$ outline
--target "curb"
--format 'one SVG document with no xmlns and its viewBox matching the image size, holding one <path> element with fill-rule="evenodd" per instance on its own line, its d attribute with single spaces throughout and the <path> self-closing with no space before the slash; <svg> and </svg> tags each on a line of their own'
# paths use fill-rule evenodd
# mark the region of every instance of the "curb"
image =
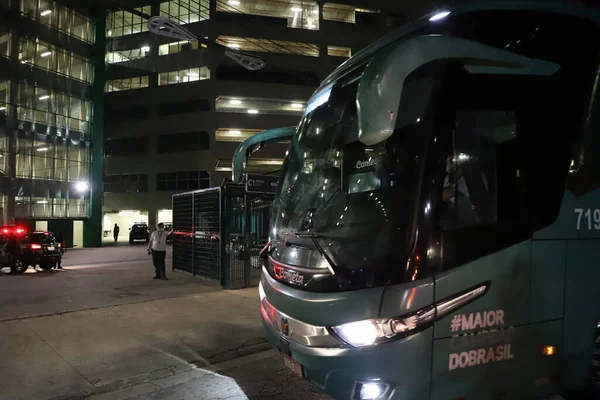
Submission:
<svg viewBox="0 0 600 400">
<path fill-rule="evenodd" d="M 123 400 L 175 386 L 203 376 L 241 367 L 250 363 L 278 356 L 268 345 L 265 340 L 267 350 L 263 350 L 261 346 L 253 346 L 254 351 L 248 350 L 246 355 L 234 358 L 206 366 L 199 367 L 192 363 L 183 366 L 179 365 L 132 377 L 115 381 L 95 388 L 91 391 L 76 395 L 71 394 L 66 396 L 54 397 L 47 400 L 83 400 L 87 399 L 100 400 Z"/>
</svg>

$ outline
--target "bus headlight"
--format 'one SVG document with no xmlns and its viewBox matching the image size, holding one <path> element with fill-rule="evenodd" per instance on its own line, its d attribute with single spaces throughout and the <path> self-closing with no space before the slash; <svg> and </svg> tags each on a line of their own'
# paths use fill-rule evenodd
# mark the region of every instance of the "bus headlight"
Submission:
<svg viewBox="0 0 600 400">
<path fill-rule="evenodd" d="M 478 286 L 452 296 L 407 315 L 401 317 L 364 320 L 331 327 L 329 332 L 353 347 L 362 347 L 376 345 L 405 337 L 418 332 L 431 326 L 435 320 L 442 318 L 480 297 L 486 293 L 490 283 L 486 282 Z"/>
<path fill-rule="evenodd" d="M 435 310 L 432 306 L 408 316 L 400 318 L 374 319 L 354 322 L 337 326 L 331 328 L 336 335 L 345 342 L 354 347 L 361 347 L 374 345 L 393 340 L 406 336 L 415 332 L 429 325 L 433 322 L 435 315 Z"/>
</svg>

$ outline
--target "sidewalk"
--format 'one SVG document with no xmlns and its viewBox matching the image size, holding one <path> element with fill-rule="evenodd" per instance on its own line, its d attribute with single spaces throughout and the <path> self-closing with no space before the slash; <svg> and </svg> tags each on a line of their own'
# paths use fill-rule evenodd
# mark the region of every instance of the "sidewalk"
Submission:
<svg viewBox="0 0 600 400">
<path fill-rule="evenodd" d="M 234 358 L 266 349 L 258 308 L 257 290 L 253 288 L 239 291 L 214 291 L 177 297 L 89 310 L 76 311 L 64 314 L 0 322 L 0 399 L 30 399 L 41 400 L 53 398 L 83 398 L 93 394 L 107 393 L 134 385 L 187 372 L 175 378 L 174 385 L 183 375 L 192 379 L 200 373 L 197 369 L 221 362 L 235 362 Z"/>
</svg>

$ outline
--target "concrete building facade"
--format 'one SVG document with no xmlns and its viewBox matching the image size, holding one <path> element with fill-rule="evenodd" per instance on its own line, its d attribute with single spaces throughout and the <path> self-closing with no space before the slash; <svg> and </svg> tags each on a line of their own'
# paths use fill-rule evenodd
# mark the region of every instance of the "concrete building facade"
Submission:
<svg viewBox="0 0 600 400">
<path fill-rule="evenodd" d="M 293 126 L 298 123 L 307 100 L 323 79 L 344 60 L 394 27 L 419 13 L 413 4 L 375 0 L 349 0 L 342 4 L 319 1 L 277 0 L 174 0 L 137 2 L 136 10 L 145 14 L 166 16 L 198 36 L 231 48 L 258 55 L 266 60 L 266 67 L 258 72 L 245 70 L 208 43 L 184 42 L 151 34 L 143 18 L 127 10 L 115 9 L 107 13 L 106 34 L 107 38 L 106 55 L 107 70 L 104 156 L 104 226 L 108 231 L 115 222 L 127 225 L 142 220 L 152 225 L 160 222 L 170 222 L 171 196 L 178 192 L 220 185 L 224 179 L 230 178 L 232 153 L 241 141 L 262 130 L 283 126 Z M 286 149 L 286 144 L 267 147 L 255 154 L 248 166 L 248 172 L 275 173 L 280 169 Z"/>
</svg>

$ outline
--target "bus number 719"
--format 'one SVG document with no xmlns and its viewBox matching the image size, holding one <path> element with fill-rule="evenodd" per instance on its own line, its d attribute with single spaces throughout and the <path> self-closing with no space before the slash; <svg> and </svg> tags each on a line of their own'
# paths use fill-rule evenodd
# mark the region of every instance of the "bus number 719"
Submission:
<svg viewBox="0 0 600 400">
<path fill-rule="evenodd" d="M 600 209 L 587 209 L 577 208 L 573 210 L 577 215 L 577 230 L 581 230 L 582 216 L 587 222 L 587 229 L 592 231 L 592 222 L 595 230 L 600 230 Z M 593 214 L 593 219 L 591 218 Z"/>
</svg>

